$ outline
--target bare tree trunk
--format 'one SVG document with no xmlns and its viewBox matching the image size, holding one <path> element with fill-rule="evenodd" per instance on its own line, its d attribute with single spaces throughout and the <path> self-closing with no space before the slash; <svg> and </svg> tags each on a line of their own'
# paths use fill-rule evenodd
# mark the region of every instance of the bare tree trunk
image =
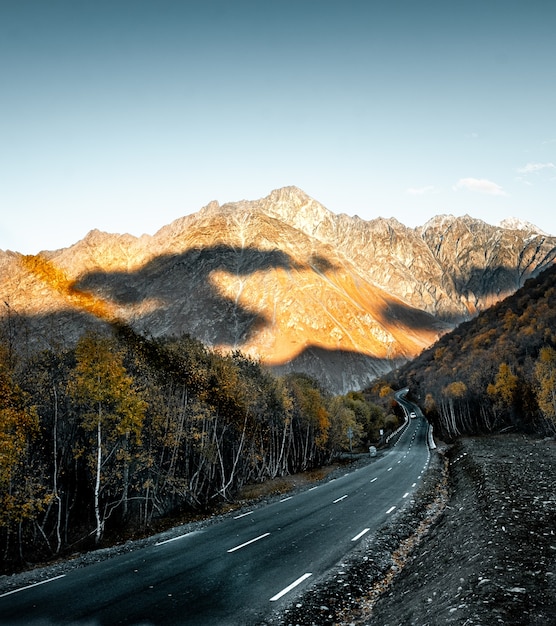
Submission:
<svg viewBox="0 0 556 626">
<path fill-rule="evenodd" d="M 96 474 L 94 494 L 94 505 L 96 521 L 96 526 L 95 541 L 98 545 L 102 536 L 103 524 L 100 511 L 100 494 L 101 476 L 102 454 L 102 438 L 101 415 L 101 409 L 99 406 L 99 412 L 97 426 L 97 453 Z"/>
<path fill-rule="evenodd" d="M 54 383 L 53 387 L 54 403 L 54 421 L 53 444 L 53 492 L 57 505 L 56 538 L 56 548 L 55 553 L 58 554 L 60 550 L 62 541 L 61 536 L 62 508 L 62 501 L 58 492 L 58 484 L 57 480 L 58 466 L 58 444 L 57 440 L 58 416 L 58 400 L 56 387 Z"/>
</svg>

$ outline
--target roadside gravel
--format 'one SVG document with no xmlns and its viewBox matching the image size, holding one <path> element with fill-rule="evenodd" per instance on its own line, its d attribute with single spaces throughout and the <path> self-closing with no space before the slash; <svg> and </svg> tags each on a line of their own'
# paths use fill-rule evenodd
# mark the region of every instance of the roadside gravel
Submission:
<svg viewBox="0 0 556 626">
<path fill-rule="evenodd" d="M 283 613 L 267 623 L 286 625 L 389 626 L 408 625 L 431 626 L 449 624 L 488 626 L 492 624 L 546 626 L 556 624 L 556 442 L 513 434 L 462 439 L 450 447 L 442 447 L 433 455 L 430 468 L 416 498 L 376 535 L 370 538 L 329 576 L 317 584 Z"/>
</svg>

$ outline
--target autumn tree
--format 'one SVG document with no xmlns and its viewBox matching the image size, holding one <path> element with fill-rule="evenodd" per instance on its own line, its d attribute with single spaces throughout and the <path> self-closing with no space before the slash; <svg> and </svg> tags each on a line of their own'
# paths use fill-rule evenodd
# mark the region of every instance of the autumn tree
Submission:
<svg viewBox="0 0 556 626">
<path fill-rule="evenodd" d="M 539 408 L 547 421 L 550 425 L 553 432 L 556 431 L 556 350 L 551 347 L 543 347 L 540 351 L 539 357 L 534 366 L 534 376 L 536 381 L 535 392 Z"/>
<path fill-rule="evenodd" d="M 40 456 L 51 497 L 51 501 L 39 521 L 39 532 L 45 541 L 49 551 L 56 554 L 60 552 L 65 537 L 67 541 L 70 509 L 76 501 L 78 486 L 71 469 L 74 459 L 73 455 L 77 432 L 75 421 L 70 419 L 67 392 L 67 384 L 69 373 L 74 366 L 73 350 L 44 350 L 28 359 L 19 376 L 20 382 L 28 394 L 38 413 L 41 443 L 40 449 L 34 451 L 36 456 Z"/>
<path fill-rule="evenodd" d="M 76 452 L 85 454 L 93 477 L 94 509 L 96 524 L 95 539 L 98 544 L 102 536 L 106 519 L 119 504 L 127 507 L 132 443 L 140 441 L 143 420 L 146 408 L 145 403 L 134 387 L 133 380 L 127 373 L 123 363 L 123 354 L 116 346 L 114 340 L 90 332 L 80 340 L 76 349 L 77 364 L 69 382 L 69 392 L 83 428 L 90 435 L 88 449 Z"/>
<path fill-rule="evenodd" d="M 312 465 L 317 464 L 321 461 L 328 438 L 330 425 L 330 417 L 323 394 L 316 381 L 306 374 L 292 374 L 286 377 L 287 387 L 292 399 L 292 432 L 290 452 L 291 471 L 303 471 Z"/>
<path fill-rule="evenodd" d="M 330 419 L 330 425 L 328 439 L 328 448 L 331 456 L 340 451 L 353 451 L 353 448 L 358 446 L 361 440 L 363 433 L 363 427 L 357 422 L 355 413 L 341 396 L 336 396 L 330 400 L 328 408 Z"/>
<path fill-rule="evenodd" d="M 519 381 L 518 376 L 513 373 L 511 367 L 506 363 L 500 363 L 494 382 L 487 385 L 487 394 L 492 399 L 496 414 L 501 418 L 504 416 L 510 417 L 515 410 Z"/>
<path fill-rule="evenodd" d="M 442 399 L 440 405 L 440 413 L 442 426 L 449 437 L 455 437 L 461 434 L 462 427 L 461 424 L 461 403 L 467 392 L 467 386 L 461 381 L 454 381 L 442 389 Z"/>
<path fill-rule="evenodd" d="M 22 532 L 24 523 L 35 519 L 47 504 L 48 496 L 30 454 L 30 446 L 39 433 L 38 415 L 34 406 L 29 406 L 26 395 L 14 380 L 9 363 L 8 354 L 3 345 L 0 348 L 0 528 L 4 533 L 5 544 L 4 549 L 6 555 L 9 549 L 10 535 L 14 528 L 18 529 L 20 555 L 22 558 Z"/>
</svg>

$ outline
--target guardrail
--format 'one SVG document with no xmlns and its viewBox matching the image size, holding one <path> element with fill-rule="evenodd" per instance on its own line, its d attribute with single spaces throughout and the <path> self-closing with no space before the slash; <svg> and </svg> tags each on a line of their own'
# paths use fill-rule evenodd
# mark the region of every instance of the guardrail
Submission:
<svg viewBox="0 0 556 626">
<path fill-rule="evenodd" d="M 405 418 L 405 420 L 403 424 L 395 431 L 386 437 L 385 442 L 388 443 L 391 439 L 397 435 L 406 428 L 409 423 L 409 419 L 408 416 L 407 411 L 404 410 Z"/>
</svg>

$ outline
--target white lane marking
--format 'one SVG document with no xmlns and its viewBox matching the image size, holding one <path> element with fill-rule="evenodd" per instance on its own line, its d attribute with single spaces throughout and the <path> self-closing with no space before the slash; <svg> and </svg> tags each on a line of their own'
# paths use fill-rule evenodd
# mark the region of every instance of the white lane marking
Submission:
<svg viewBox="0 0 556 626">
<path fill-rule="evenodd" d="M 285 502 L 293 498 L 293 496 L 290 496 L 280 500 L 280 503 Z"/>
<path fill-rule="evenodd" d="M 228 550 L 227 549 L 228 554 L 233 552 L 249 545 L 266 537 L 270 535 L 268 532 L 248 541 L 235 547 Z"/>
<path fill-rule="evenodd" d="M 159 546 L 165 544 L 185 538 L 194 534 L 197 534 L 203 531 L 192 531 L 194 532 L 186 533 L 186 534 L 175 537 L 165 540 L 156 542 L 154 546 Z"/>
<path fill-rule="evenodd" d="M 270 598 L 270 601 L 273 602 L 277 600 L 286 594 L 312 575 L 312 573 L 306 573 L 300 577 L 277 594 Z"/>
<path fill-rule="evenodd" d="M 387 469 L 388 472 L 392 470 L 394 468 L 391 467 Z"/>
<path fill-rule="evenodd" d="M 373 478 L 370 482 L 372 483 L 376 481 L 377 479 L 377 477 Z"/>
<path fill-rule="evenodd" d="M 357 535 L 350 540 L 353 542 L 354 542 L 361 538 L 364 535 L 370 530 L 370 528 L 366 528 Z"/>
<path fill-rule="evenodd" d="M 401 497 L 405 499 L 409 494 L 409 492 L 407 492 Z"/>
<path fill-rule="evenodd" d="M 249 511 L 247 512 L 236 516 L 232 519 L 239 519 L 246 516 L 250 515 L 254 512 L 253 511 Z"/>
<path fill-rule="evenodd" d="M 390 507 L 386 512 L 386 514 L 389 514 L 396 509 L 396 506 L 395 506 Z"/>
<path fill-rule="evenodd" d="M 416 485 L 416 483 L 413 483 L 412 486 L 413 489 Z"/>
<path fill-rule="evenodd" d="M 348 497 L 348 495 L 347 494 L 333 501 L 333 503 L 336 503 L 341 501 Z"/>
<path fill-rule="evenodd" d="M 12 594 L 14 594 L 33 587 L 51 582 L 66 576 L 67 575 L 64 574 L 42 581 L 37 582 L 24 587 L 19 588 L 0 594 L 0 598 L 2 598 Z"/>
<path fill-rule="evenodd" d="M 318 488 L 318 486 L 315 486 L 311 488 L 307 491 L 310 491 L 314 490 Z"/>
</svg>

